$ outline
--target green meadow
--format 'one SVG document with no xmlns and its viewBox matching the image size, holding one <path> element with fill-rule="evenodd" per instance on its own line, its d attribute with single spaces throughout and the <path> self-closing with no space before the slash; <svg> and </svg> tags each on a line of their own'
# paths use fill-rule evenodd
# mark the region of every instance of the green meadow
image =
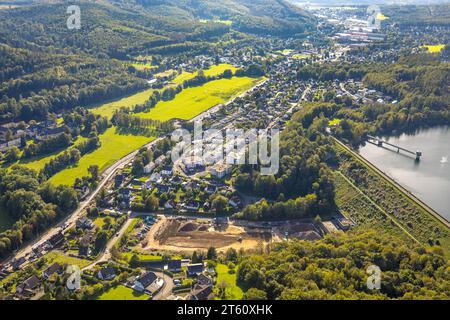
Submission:
<svg viewBox="0 0 450 320">
<path fill-rule="evenodd" d="M 142 113 L 136 115 L 143 118 L 164 121 L 176 118 L 177 119 L 188 120 L 192 118 L 214 106 L 225 102 L 256 85 L 261 79 L 245 77 L 234 77 L 230 79 L 222 79 L 209 82 L 201 86 L 197 87 L 188 88 L 179 93 L 173 100 L 159 102 L 150 112 Z"/>
<path fill-rule="evenodd" d="M 96 114 L 104 116 L 111 119 L 115 111 L 120 109 L 122 107 L 133 107 L 139 104 L 143 104 L 149 99 L 152 94 L 154 90 L 152 89 L 148 89 L 127 97 L 91 108 L 90 111 Z"/>
<path fill-rule="evenodd" d="M 134 62 L 129 65 L 133 66 L 136 70 L 148 70 L 156 68 L 156 67 L 151 65 L 151 63 L 139 62 Z"/>
<path fill-rule="evenodd" d="M 219 65 L 214 65 L 207 69 L 203 70 L 206 77 L 207 76 L 211 76 L 211 77 L 220 75 L 221 74 L 226 70 L 230 70 L 234 73 L 237 69 L 237 68 L 230 64 L 217 64 Z M 181 84 L 185 81 L 193 78 L 198 75 L 198 72 L 192 72 L 182 71 L 182 73 L 176 76 L 172 82 L 176 84 Z"/>
<path fill-rule="evenodd" d="M 148 89 L 138 93 L 110 102 L 96 106 L 93 106 L 90 110 L 95 114 L 101 115 L 106 117 L 110 119 L 113 115 L 115 111 L 120 109 L 122 107 L 126 107 L 131 108 L 135 106 L 140 104 L 144 104 L 150 97 L 155 89 Z M 228 69 L 234 72 L 238 69 L 232 65 L 228 64 L 221 64 L 217 65 L 214 65 L 208 69 L 204 70 L 205 76 L 216 76 L 221 74 Z M 181 84 L 185 81 L 194 78 L 198 74 L 197 72 L 193 73 L 184 71 L 182 73 L 176 76 L 172 82 L 177 85 Z"/>
<path fill-rule="evenodd" d="M 49 180 L 56 185 L 62 184 L 65 185 L 72 185 L 77 177 L 88 176 L 88 168 L 92 165 L 98 165 L 101 172 L 105 170 L 110 166 L 123 157 L 155 139 L 152 137 L 148 137 L 131 135 L 119 134 L 114 126 L 108 129 L 105 133 L 99 136 L 101 143 L 101 147 L 90 153 L 85 155 L 81 158 L 76 166 L 64 170 L 58 173 Z"/>
</svg>

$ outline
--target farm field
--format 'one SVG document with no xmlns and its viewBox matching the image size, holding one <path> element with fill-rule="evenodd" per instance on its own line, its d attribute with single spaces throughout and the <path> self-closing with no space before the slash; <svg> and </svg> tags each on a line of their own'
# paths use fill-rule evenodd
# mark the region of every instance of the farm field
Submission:
<svg viewBox="0 0 450 320">
<path fill-rule="evenodd" d="M 136 70 L 148 70 L 156 68 L 156 67 L 151 65 L 150 63 L 138 62 L 134 62 L 129 65 L 133 66 Z"/>
<path fill-rule="evenodd" d="M 155 138 L 149 137 L 129 135 L 123 135 L 116 132 L 116 128 L 113 127 L 108 129 L 105 133 L 99 136 L 101 144 L 101 147 L 90 153 L 83 156 L 75 167 L 69 168 L 62 171 L 53 176 L 49 181 L 57 185 L 61 184 L 66 185 L 72 185 L 77 177 L 88 176 L 88 167 L 92 165 L 98 165 L 101 172 L 105 170 L 115 162 L 130 153 L 138 149 L 142 146 L 150 142 Z"/>
<path fill-rule="evenodd" d="M 113 115 L 115 111 L 120 109 L 122 107 L 133 107 L 139 104 L 142 104 L 146 102 L 152 94 L 154 90 L 152 89 L 148 89 L 143 91 L 121 99 L 104 104 L 92 108 L 89 110 L 95 114 L 104 116 L 110 119 Z"/>
<path fill-rule="evenodd" d="M 120 109 L 122 107 L 133 107 L 139 104 L 145 103 L 150 97 L 155 89 L 148 89 L 138 93 L 110 102 L 96 106 L 89 109 L 95 114 L 101 115 L 106 117 L 110 119 L 113 115 L 115 111 Z M 204 71 L 206 76 L 215 76 L 220 74 L 229 69 L 234 72 L 238 69 L 233 66 L 228 64 L 218 64 L 220 65 L 215 65 L 208 69 Z M 189 79 L 191 79 L 195 77 L 197 73 L 193 73 L 184 71 L 181 74 L 176 76 L 174 80 L 172 80 L 173 83 L 178 85 Z"/>
<path fill-rule="evenodd" d="M 226 283 L 225 295 L 227 300 L 241 300 L 243 296 L 243 292 L 241 288 L 237 284 L 237 273 L 232 274 L 228 273 L 229 269 L 227 265 L 223 264 L 217 264 L 216 268 L 217 276 L 217 285 L 220 285 L 222 283 Z"/>
<path fill-rule="evenodd" d="M 209 82 L 202 86 L 185 89 L 172 100 L 159 102 L 150 112 L 136 114 L 141 118 L 165 121 L 175 118 L 177 119 L 188 120 L 194 117 L 208 109 L 218 104 L 225 102 L 256 85 L 262 78 L 257 79 L 245 77 L 234 77 L 230 79 L 222 79 Z"/>
<path fill-rule="evenodd" d="M 204 70 L 203 69 L 205 76 L 211 76 L 211 77 L 220 75 L 221 74 L 226 70 L 230 70 L 234 73 L 237 69 L 237 68 L 230 64 L 217 64 L 219 65 L 214 65 L 209 68 L 209 69 Z M 183 71 L 182 73 L 176 76 L 172 82 L 176 84 L 181 84 L 185 81 L 193 78 L 199 73 L 197 72 L 191 72 Z"/>
<path fill-rule="evenodd" d="M 139 293 L 130 288 L 126 287 L 122 285 L 119 285 L 119 286 L 112 288 L 105 292 L 96 299 L 99 300 L 148 300 L 150 296 L 146 294 Z"/>
<path fill-rule="evenodd" d="M 441 44 L 437 45 L 425 45 L 420 47 L 423 48 L 427 49 L 429 53 L 438 53 L 442 51 L 445 47 L 445 45 L 444 44 Z"/>
</svg>

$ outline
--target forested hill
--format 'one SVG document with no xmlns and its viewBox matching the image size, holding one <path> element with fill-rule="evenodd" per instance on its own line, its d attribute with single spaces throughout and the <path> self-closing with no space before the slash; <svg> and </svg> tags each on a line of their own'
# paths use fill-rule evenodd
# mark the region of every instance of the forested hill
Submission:
<svg viewBox="0 0 450 320">
<path fill-rule="evenodd" d="M 284 0 L 224 0 L 220 1 L 212 0 L 134 0 L 136 4 L 141 5 L 153 13 L 163 16 L 172 15 L 181 18 L 190 19 L 194 18 L 199 19 L 216 21 L 231 22 L 232 27 L 240 31 L 258 34 L 282 36 L 290 36 L 303 34 L 315 26 L 315 19 L 304 11 Z M 120 2 L 123 0 L 114 0 Z"/>
<path fill-rule="evenodd" d="M 83 52 L 96 55 L 105 54 L 113 58 L 124 59 L 129 52 L 185 41 L 208 40 L 208 36 L 226 33 L 229 29 L 225 26 L 207 25 L 198 21 L 188 21 L 171 16 L 167 17 L 156 16 L 149 13 L 130 9 L 122 9 L 109 4 L 102 4 L 82 1 L 78 3 L 81 9 L 81 30 L 69 30 L 65 24 L 70 14 L 66 14 L 68 3 L 44 4 L 0 11 L 0 42 L 15 47 L 37 50 L 53 51 L 61 53 L 76 52 Z"/>
</svg>

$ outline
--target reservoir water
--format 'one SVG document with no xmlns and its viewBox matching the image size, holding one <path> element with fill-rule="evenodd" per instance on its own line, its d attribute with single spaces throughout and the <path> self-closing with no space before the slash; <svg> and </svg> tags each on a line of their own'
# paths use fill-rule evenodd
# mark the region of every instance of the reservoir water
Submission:
<svg viewBox="0 0 450 320">
<path fill-rule="evenodd" d="M 439 128 L 426 129 L 418 131 L 413 134 L 403 134 L 397 137 L 383 137 L 384 140 L 412 151 L 421 150 L 424 154 L 420 162 L 416 162 L 414 155 L 408 155 L 401 151 L 399 153 L 391 147 L 381 147 L 368 143 L 359 150 L 360 154 L 375 165 L 389 176 L 450 221 L 450 164 L 449 160 L 450 154 L 450 127 L 437 127 Z"/>
</svg>

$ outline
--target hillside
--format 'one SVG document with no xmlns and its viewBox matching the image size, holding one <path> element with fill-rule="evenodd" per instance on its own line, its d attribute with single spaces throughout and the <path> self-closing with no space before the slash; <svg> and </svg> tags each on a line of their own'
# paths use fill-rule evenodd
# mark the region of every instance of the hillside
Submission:
<svg viewBox="0 0 450 320">
<path fill-rule="evenodd" d="M 163 0 L 135 0 L 137 5 L 141 5 L 152 13 L 164 16 L 169 13 L 181 18 L 205 19 L 220 22 L 230 21 L 233 28 L 243 32 L 247 32 L 257 34 L 267 34 L 279 36 L 291 36 L 297 34 L 302 34 L 311 29 L 314 24 L 314 18 L 299 8 L 283 0 L 228 0 L 220 1 L 206 0 L 202 1 L 196 0 L 177 0 L 173 1 Z"/>
</svg>

